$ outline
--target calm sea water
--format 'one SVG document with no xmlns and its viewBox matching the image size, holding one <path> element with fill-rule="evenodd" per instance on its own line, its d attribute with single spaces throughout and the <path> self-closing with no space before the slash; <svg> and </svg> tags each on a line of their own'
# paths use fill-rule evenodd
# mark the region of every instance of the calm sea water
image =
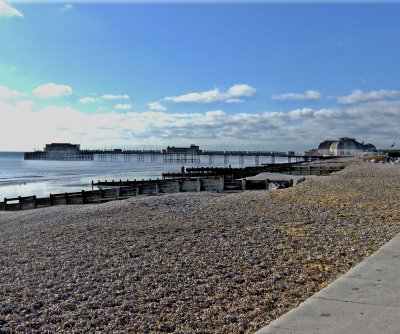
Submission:
<svg viewBox="0 0 400 334">
<path fill-rule="evenodd" d="M 151 157 L 146 155 L 144 161 L 138 161 L 137 156 L 132 154 L 130 161 L 124 161 L 123 155 L 118 156 L 118 161 L 111 161 L 110 155 L 105 162 L 95 155 L 94 161 L 44 161 L 24 160 L 22 152 L 0 152 L 0 202 L 5 197 L 10 198 L 20 196 L 28 196 L 35 195 L 39 197 L 44 197 L 50 194 L 87 190 L 91 190 L 91 181 L 103 180 L 138 179 L 160 178 L 163 172 L 179 172 L 182 164 L 163 163 L 161 154 L 157 158 L 157 162 L 151 162 Z M 224 167 L 224 157 L 216 156 L 211 164 L 208 156 L 201 156 L 201 161 L 197 164 L 184 163 L 184 167 L 197 166 L 205 166 Z M 228 164 L 234 167 L 239 167 L 239 157 L 230 155 Z M 255 157 L 245 157 L 244 166 L 250 166 L 255 165 Z M 271 157 L 260 157 L 260 163 L 271 163 Z M 287 159 L 276 158 L 276 162 L 287 162 Z"/>
</svg>

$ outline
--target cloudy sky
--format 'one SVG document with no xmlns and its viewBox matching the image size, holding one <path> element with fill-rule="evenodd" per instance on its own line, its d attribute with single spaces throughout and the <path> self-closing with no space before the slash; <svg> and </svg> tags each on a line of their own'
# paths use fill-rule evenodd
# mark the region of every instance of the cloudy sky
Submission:
<svg viewBox="0 0 400 334">
<path fill-rule="evenodd" d="M 30 150 L 43 147 L 48 142 L 77 142 L 86 148 L 120 147 L 125 148 L 160 148 L 170 145 L 187 145 L 194 143 L 208 149 L 230 149 L 303 150 L 314 148 L 323 140 L 347 135 L 385 148 L 396 142 L 400 147 L 400 3 L 396 1 L 381 3 L 315 1 L 307 3 L 294 0 L 285 4 L 259 0 L 252 4 L 230 1 L 195 3 L 183 2 L 166 4 L 161 0 L 148 4 L 126 0 L 114 5 L 107 1 L 40 1 L 0 1 L 0 150 Z"/>
</svg>

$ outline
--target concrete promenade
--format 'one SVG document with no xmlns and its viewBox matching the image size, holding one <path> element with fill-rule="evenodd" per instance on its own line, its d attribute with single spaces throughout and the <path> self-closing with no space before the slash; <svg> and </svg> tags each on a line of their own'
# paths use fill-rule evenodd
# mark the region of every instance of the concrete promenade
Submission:
<svg viewBox="0 0 400 334">
<path fill-rule="evenodd" d="M 364 261 L 298 306 L 260 330 L 256 334 L 311 334 L 315 333 L 338 334 L 356 333 L 369 334 L 400 334 L 400 234 L 399 234 L 375 253 Z"/>
</svg>

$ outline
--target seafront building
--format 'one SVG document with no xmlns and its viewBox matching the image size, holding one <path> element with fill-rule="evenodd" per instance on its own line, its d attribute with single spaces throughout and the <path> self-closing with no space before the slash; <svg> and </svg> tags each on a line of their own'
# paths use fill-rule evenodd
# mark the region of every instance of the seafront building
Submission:
<svg viewBox="0 0 400 334">
<path fill-rule="evenodd" d="M 348 137 L 343 137 L 336 140 L 326 140 L 319 144 L 318 151 L 320 155 L 327 156 L 360 156 L 364 154 L 364 152 L 376 150 L 376 147 L 370 143 L 366 144 L 358 142 L 356 139 Z"/>
</svg>

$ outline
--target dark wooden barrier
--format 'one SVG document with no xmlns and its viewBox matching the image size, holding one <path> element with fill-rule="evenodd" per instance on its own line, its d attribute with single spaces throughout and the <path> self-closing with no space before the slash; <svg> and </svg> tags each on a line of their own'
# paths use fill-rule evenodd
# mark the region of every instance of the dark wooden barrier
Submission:
<svg viewBox="0 0 400 334">
<path fill-rule="evenodd" d="M 204 177 L 202 178 L 190 178 L 180 179 L 129 181 L 125 182 L 130 186 L 121 186 L 122 181 L 113 182 L 101 182 L 98 190 L 53 194 L 45 198 L 38 198 L 34 196 L 10 198 L 5 198 L 4 202 L 0 202 L 0 210 L 7 210 L 12 211 L 48 207 L 61 205 L 80 204 L 91 204 L 123 199 L 135 196 L 148 196 L 162 194 L 182 192 L 189 192 L 210 191 L 215 192 L 269 189 L 270 180 L 227 180 L 222 177 Z M 286 187 L 293 185 L 293 180 L 284 180 L 282 181 L 275 181 Z M 96 185 L 93 181 L 91 185 Z M 103 187 L 106 183 L 106 188 Z"/>
</svg>

